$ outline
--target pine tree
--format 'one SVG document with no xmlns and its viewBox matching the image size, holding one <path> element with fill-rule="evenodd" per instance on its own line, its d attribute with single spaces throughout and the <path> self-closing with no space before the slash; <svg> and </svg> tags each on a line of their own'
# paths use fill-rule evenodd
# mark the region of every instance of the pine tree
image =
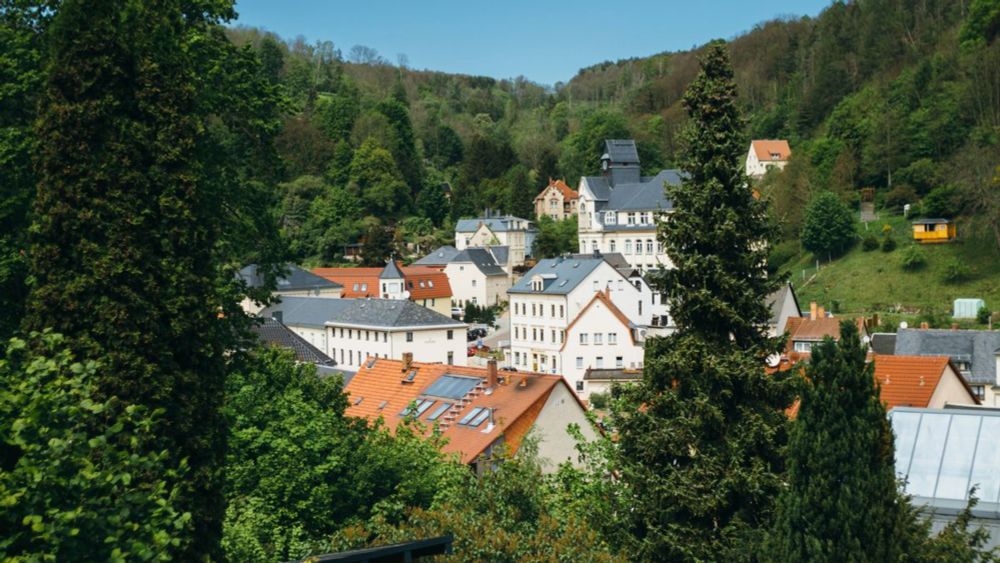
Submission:
<svg viewBox="0 0 1000 563">
<path fill-rule="evenodd" d="M 193 4 L 183 0 L 156 2 L 67 0 L 60 3 L 50 30 L 50 59 L 37 127 L 39 179 L 30 256 L 33 285 L 23 326 L 31 331 L 51 328 L 65 335 L 67 347 L 82 361 L 97 360 L 104 366 L 97 374 L 98 401 L 116 397 L 125 404 L 164 411 L 146 451 L 169 451 L 169 466 L 186 459 L 191 472 L 179 483 L 178 509 L 191 514 L 195 535 L 184 550 L 168 554 L 179 561 L 218 558 L 224 506 L 219 475 L 225 448 L 224 422 L 221 415 L 226 349 L 231 349 L 237 309 L 218 265 L 222 259 L 236 261 L 268 221 L 246 218 L 247 202 L 263 202 L 252 168 L 274 165 L 257 151 L 270 143 L 273 122 L 266 117 L 269 100 L 256 98 L 253 105 L 245 99 L 264 78 L 251 51 L 236 51 L 222 35 L 217 22 L 233 16 L 231 1 L 218 0 Z M 231 126 L 252 139 L 235 135 L 222 139 Z M 236 152 L 254 164 L 233 165 Z M 163 475 L 139 474 L 130 477 L 155 481 Z M 271 242 L 260 237 L 253 242 L 259 248 L 269 247 Z"/>
<path fill-rule="evenodd" d="M 786 487 L 779 497 L 774 531 L 768 542 L 769 561 L 899 561 L 909 552 L 905 543 L 913 524 L 907 502 L 899 492 L 895 475 L 893 436 L 872 370 L 861 345 L 857 328 L 851 321 L 843 321 L 838 344 L 828 338 L 812 351 L 797 418 L 791 426 L 787 461 Z"/>
<path fill-rule="evenodd" d="M 698 75 L 683 99 L 692 121 L 686 133 L 687 152 L 683 167 L 687 175 L 683 186 L 667 188 L 675 208 L 662 224 L 660 237 L 674 266 L 656 280 L 658 289 L 666 295 L 678 332 L 647 343 L 643 384 L 631 396 L 637 408 L 615 414 L 614 422 L 620 431 L 620 472 L 632 495 L 631 525 L 638 557 L 647 560 L 744 560 L 759 550 L 764 531 L 770 527 L 773 502 L 779 489 L 786 421 L 784 411 L 792 400 L 787 383 L 764 374 L 764 358 L 778 349 L 779 339 L 768 338 L 765 299 L 781 281 L 766 274 L 768 242 L 774 233 L 765 216 L 765 203 L 754 198 L 741 169 L 745 146 L 732 72 L 724 42 L 709 46 Z"/>
</svg>

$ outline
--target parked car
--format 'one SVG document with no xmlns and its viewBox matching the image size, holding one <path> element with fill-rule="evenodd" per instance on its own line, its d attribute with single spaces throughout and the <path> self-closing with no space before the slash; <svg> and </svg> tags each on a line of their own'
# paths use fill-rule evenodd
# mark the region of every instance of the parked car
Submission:
<svg viewBox="0 0 1000 563">
<path fill-rule="evenodd" d="M 452 307 L 451 310 L 451 316 L 454 318 L 461 318 L 464 316 L 464 312 L 462 308 L 456 307 Z"/>
<path fill-rule="evenodd" d="M 482 328 L 473 328 L 468 330 L 467 335 L 467 341 L 471 342 L 481 338 L 485 337 L 487 333 L 486 329 Z"/>
</svg>

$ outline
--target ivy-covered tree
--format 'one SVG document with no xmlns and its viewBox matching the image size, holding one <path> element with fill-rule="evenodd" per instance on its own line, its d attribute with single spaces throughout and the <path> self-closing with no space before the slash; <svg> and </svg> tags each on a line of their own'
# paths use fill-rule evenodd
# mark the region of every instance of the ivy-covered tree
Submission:
<svg viewBox="0 0 1000 563">
<path fill-rule="evenodd" d="M 857 241 L 856 224 L 857 220 L 853 212 L 833 192 L 822 192 L 814 198 L 805 211 L 801 236 L 802 247 L 820 257 L 835 257 L 840 255 L 851 247 Z"/>
<path fill-rule="evenodd" d="M 813 350 L 805 375 L 797 418 L 791 425 L 787 461 L 786 486 L 778 500 L 775 528 L 768 542 L 768 559 L 775 561 L 898 561 L 913 550 L 907 541 L 912 528 L 907 501 L 900 492 L 896 479 L 893 436 L 870 364 L 862 347 L 857 328 L 850 320 L 841 324 L 839 343 L 828 338 Z"/>
<path fill-rule="evenodd" d="M 784 381 L 764 373 L 764 359 L 779 348 L 780 340 L 768 337 L 766 297 L 782 282 L 766 273 L 766 255 L 774 230 L 766 216 L 766 204 L 753 196 L 742 170 L 745 141 L 726 44 L 716 41 L 706 50 L 699 73 L 683 98 L 691 119 L 683 168 L 688 175 L 682 186 L 666 188 L 675 205 L 658 234 L 674 266 L 655 281 L 666 297 L 678 332 L 647 343 L 643 381 L 631 397 L 634 408 L 617 413 L 612 422 L 620 432 L 620 473 L 632 499 L 627 521 L 635 540 L 630 549 L 642 560 L 745 560 L 760 549 L 765 531 L 770 527 L 774 499 L 779 491 L 786 422 L 784 411 L 791 403 L 791 393 Z"/>
<path fill-rule="evenodd" d="M 177 488 L 176 509 L 192 518 L 192 538 L 167 551 L 167 556 L 189 560 L 220 557 L 219 542 L 224 507 L 220 476 L 225 437 L 221 413 L 227 350 L 236 349 L 236 331 L 242 320 L 233 269 L 255 256 L 272 265 L 280 251 L 271 209 L 274 204 L 268 184 L 277 168 L 271 146 L 277 123 L 275 94 L 252 50 L 233 47 L 218 24 L 234 15 L 231 1 L 215 0 L 197 4 L 176 0 L 154 3 L 120 0 L 97 3 L 67 0 L 57 5 L 48 35 L 50 57 L 37 126 L 38 185 L 30 259 L 33 284 L 24 325 L 29 330 L 52 328 L 66 336 L 66 346 L 83 362 L 99 359 L 103 368 L 96 374 L 97 402 L 116 397 L 125 405 L 163 413 L 139 444 L 143 452 L 168 452 L 168 467 L 187 459 L 191 471 L 183 478 L 150 471 L 136 473 L 132 478 Z"/>
</svg>

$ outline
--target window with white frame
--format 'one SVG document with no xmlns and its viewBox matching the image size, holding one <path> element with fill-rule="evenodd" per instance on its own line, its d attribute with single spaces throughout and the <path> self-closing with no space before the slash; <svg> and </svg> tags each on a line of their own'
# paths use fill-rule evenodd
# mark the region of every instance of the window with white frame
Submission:
<svg viewBox="0 0 1000 563">
<path fill-rule="evenodd" d="M 602 345 L 603 343 L 603 334 L 599 332 L 595 332 L 597 333 L 594 333 L 594 344 L 597 345 Z"/>
<path fill-rule="evenodd" d="M 576 368 L 579 369 L 583 369 L 584 365 L 584 361 L 583 357 L 576 357 Z"/>
<path fill-rule="evenodd" d="M 587 345 L 588 343 L 588 333 L 580 333 L 579 337 L 579 341 L 581 345 Z"/>
<path fill-rule="evenodd" d="M 609 332 L 607 336 L 608 336 L 608 341 L 609 345 L 613 345 L 617 344 L 617 333 L 615 332 Z"/>
<path fill-rule="evenodd" d="M 597 356 L 595 360 L 595 368 L 598 369 L 603 369 L 603 357 L 601 356 Z"/>
<path fill-rule="evenodd" d="M 794 351 L 799 352 L 810 353 L 813 346 L 813 342 L 801 341 L 794 341 Z"/>
<path fill-rule="evenodd" d="M 593 280 L 593 291 L 595 291 L 595 292 L 600 290 L 600 284 L 599 280 Z"/>
<path fill-rule="evenodd" d="M 630 212 L 628 213 L 627 214 L 627 225 L 635 225 L 636 221 L 636 215 L 634 212 Z"/>
<path fill-rule="evenodd" d="M 632 243 L 630 239 L 626 239 L 624 243 L 624 253 L 627 254 L 631 254 L 632 252 Z"/>
<path fill-rule="evenodd" d="M 609 252 L 613 253 L 616 252 L 616 241 L 612 238 L 609 242 Z"/>
<path fill-rule="evenodd" d="M 624 367 L 623 357 L 621 356 L 617 356 L 615 360 L 615 367 L 620 369 Z"/>
<path fill-rule="evenodd" d="M 646 244 L 646 253 L 652 255 L 653 253 L 653 243 L 652 239 L 647 239 Z"/>
<path fill-rule="evenodd" d="M 605 224 L 612 225 L 616 224 L 616 212 L 612 211 L 607 211 L 609 212 L 605 212 Z"/>
</svg>

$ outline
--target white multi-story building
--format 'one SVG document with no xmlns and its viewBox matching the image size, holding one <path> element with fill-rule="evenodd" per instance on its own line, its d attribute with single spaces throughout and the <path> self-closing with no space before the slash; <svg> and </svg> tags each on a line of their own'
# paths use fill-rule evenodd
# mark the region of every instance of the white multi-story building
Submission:
<svg viewBox="0 0 1000 563">
<path fill-rule="evenodd" d="M 645 328 L 632 323 L 610 298 L 611 291 L 596 292 L 593 297 L 566 329 L 566 337 L 560 352 L 563 366 L 562 375 L 581 398 L 587 399 L 593 391 L 606 391 L 608 386 L 586 380 L 588 372 L 602 370 L 618 370 L 624 374 L 632 374 L 638 379 L 643 368 Z"/>
<path fill-rule="evenodd" d="M 275 278 L 275 287 L 272 294 L 278 296 L 290 296 L 336 298 L 341 297 L 343 288 L 341 284 L 328 280 L 296 266 L 288 263 L 283 274 Z M 265 275 L 261 272 L 256 264 L 251 264 L 240 270 L 237 275 L 250 288 L 263 288 L 267 282 Z M 262 308 L 262 304 L 248 297 L 241 302 L 243 310 L 249 314 L 257 314 Z"/>
<path fill-rule="evenodd" d="M 638 329 L 650 325 L 652 318 L 652 295 L 647 286 L 636 285 L 601 256 L 584 257 L 564 257 L 542 260 L 508 291 L 510 302 L 511 341 L 508 362 L 516 368 L 566 375 L 568 370 L 576 370 L 577 346 L 567 346 L 567 329 L 594 300 L 597 293 L 605 294 L 603 300 L 614 304 L 618 313 Z M 624 332 L 615 340 L 623 345 L 630 340 Z M 618 355 L 609 352 L 609 361 L 615 361 Z M 589 320 L 576 323 L 586 328 L 590 324 Z"/>
<path fill-rule="evenodd" d="M 260 315 L 276 319 L 337 362 L 338 367 L 348 370 L 357 370 L 369 356 L 400 360 L 405 352 L 412 353 L 415 360 L 430 363 L 441 363 L 462 366 L 466 365 L 466 339 L 467 325 L 405 299 L 314 299 L 298 297 L 283 297 L 282 301 L 263 310 Z"/>
<path fill-rule="evenodd" d="M 531 255 L 533 242 L 537 231 L 528 220 L 509 215 L 495 217 L 489 216 L 472 219 L 461 219 L 456 223 L 455 248 L 460 251 L 470 247 L 504 246 L 509 249 L 509 262 L 516 266 L 524 264 L 525 258 Z"/>
<path fill-rule="evenodd" d="M 662 214 L 672 211 L 672 203 L 667 197 L 664 189 L 666 184 L 681 185 L 682 177 L 679 170 L 663 170 L 653 177 L 641 175 L 639 158 L 634 140 L 605 140 L 606 151 L 601 158 L 602 176 L 581 177 L 579 188 L 578 238 L 580 253 L 621 253 L 631 266 L 644 272 L 672 266 L 657 238 L 657 224 Z"/>
<path fill-rule="evenodd" d="M 507 290 L 511 285 L 511 268 L 506 267 L 509 254 L 506 247 L 469 247 L 460 251 L 450 246 L 442 246 L 414 263 L 414 265 L 441 269 L 447 277 L 453 292 L 452 306 L 463 307 L 470 302 L 479 306 L 493 306 L 507 301 Z"/>
</svg>

